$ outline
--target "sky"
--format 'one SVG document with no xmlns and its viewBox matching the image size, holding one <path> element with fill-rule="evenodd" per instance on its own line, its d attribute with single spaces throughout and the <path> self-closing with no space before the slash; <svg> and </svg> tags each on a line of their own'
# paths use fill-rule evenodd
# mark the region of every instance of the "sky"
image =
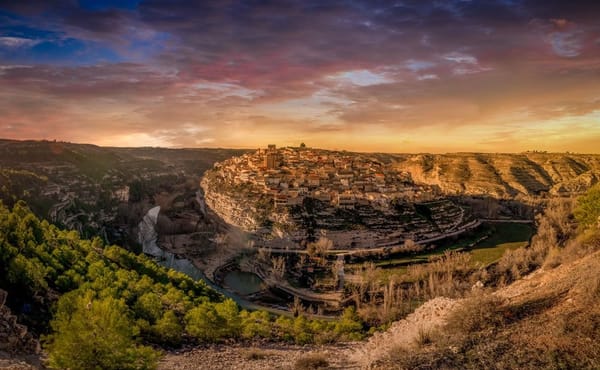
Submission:
<svg viewBox="0 0 600 370">
<path fill-rule="evenodd" d="M 367 0 L 340 1 L 316 0 L 189 1 L 127 0 L 0 0 L 0 138 L 61 140 L 111 146 L 220 147 L 254 148 L 273 143 L 281 146 L 305 144 L 310 147 L 375 152 L 515 152 L 535 150 L 600 153 L 600 1 L 526 0 L 409 0 L 389 1 Z"/>
</svg>

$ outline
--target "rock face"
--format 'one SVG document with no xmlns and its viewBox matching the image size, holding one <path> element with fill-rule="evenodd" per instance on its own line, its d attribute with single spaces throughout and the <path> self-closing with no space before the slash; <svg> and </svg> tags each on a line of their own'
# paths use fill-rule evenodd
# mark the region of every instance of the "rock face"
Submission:
<svg viewBox="0 0 600 370">
<path fill-rule="evenodd" d="M 204 192 L 204 200 L 206 204 L 211 210 L 216 211 L 221 218 L 230 225 L 234 225 L 246 231 L 256 231 L 259 226 L 255 218 L 256 213 L 257 213 L 255 208 L 243 200 L 234 198 L 224 194 L 217 189 L 213 189 L 212 185 L 205 176 L 201 182 L 201 186 Z"/>
<path fill-rule="evenodd" d="M 38 354 L 40 350 L 39 342 L 29 333 L 27 327 L 17 323 L 17 317 L 11 313 L 10 309 L 4 305 L 7 296 L 7 292 L 3 290 L 0 290 L 0 357 L 15 355 L 34 354 Z"/>
<path fill-rule="evenodd" d="M 596 155 L 557 154 L 549 153 L 494 154 L 486 153 L 455 153 L 451 154 L 433 154 L 403 155 L 397 157 L 395 167 L 410 174 L 416 184 L 437 185 L 445 194 L 487 195 L 499 198 L 511 198 L 520 195 L 531 196 L 545 192 L 554 195 L 581 193 L 600 180 L 600 156 Z"/>
</svg>

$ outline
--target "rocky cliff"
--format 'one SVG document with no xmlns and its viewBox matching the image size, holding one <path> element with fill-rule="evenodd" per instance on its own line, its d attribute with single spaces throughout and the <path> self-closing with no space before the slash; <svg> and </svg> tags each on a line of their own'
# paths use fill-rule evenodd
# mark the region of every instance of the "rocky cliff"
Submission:
<svg viewBox="0 0 600 370">
<path fill-rule="evenodd" d="M 581 193 L 600 180 L 600 155 L 559 154 L 551 153 L 496 154 L 484 153 L 454 153 L 452 154 L 434 154 L 400 155 L 394 158 L 396 168 L 409 173 L 416 184 L 438 185 L 445 194 L 488 195 L 499 198 L 511 198 L 520 195 L 530 196 L 545 193 L 553 195 L 565 195 Z"/>
<path fill-rule="evenodd" d="M 204 192 L 204 201 L 209 208 L 215 212 L 227 223 L 238 227 L 246 231 L 256 231 L 259 225 L 256 219 L 257 211 L 253 205 L 249 204 L 248 200 L 239 199 L 230 194 L 225 193 L 219 189 L 217 184 L 211 182 L 209 178 L 205 176 L 201 182 L 201 186 Z"/>
</svg>

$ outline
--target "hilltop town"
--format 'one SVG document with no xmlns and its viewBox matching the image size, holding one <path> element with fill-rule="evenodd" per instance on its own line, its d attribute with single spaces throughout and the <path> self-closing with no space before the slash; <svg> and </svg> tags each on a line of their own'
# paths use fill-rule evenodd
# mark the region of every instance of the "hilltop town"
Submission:
<svg viewBox="0 0 600 370">
<path fill-rule="evenodd" d="M 437 194 L 435 188 L 430 186 L 415 186 L 409 172 L 396 170 L 390 165 L 361 154 L 314 149 L 305 146 L 278 148 L 274 145 L 269 145 L 267 149 L 259 149 L 255 152 L 232 158 L 220 163 L 215 166 L 218 176 L 228 181 L 234 186 L 250 185 L 249 194 L 258 193 L 272 196 L 274 206 L 289 206 L 300 205 L 306 197 L 311 197 L 327 204 L 346 209 L 352 209 L 359 205 L 372 205 L 379 208 L 388 208 L 392 199 L 400 198 L 413 201 L 433 199 Z"/>
<path fill-rule="evenodd" d="M 228 223 L 250 232 L 254 232 L 260 243 L 272 247 L 296 248 L 323 235 L 332 241 L 334 248 L 370 248 L 396 246 L 410 240 L 435 240 L 451 233 L 456 233 L 476 226 L 477 222 L 466 209 L 441 194 L 437 186 L 417 185 L 412 181 L 410 173 L 396 170 L 392 164 L 364 154 L 312 149 L 305 146 L 278 148 L 274 145 L 215 164 L 214 169 L 206 173 L 202 181 L 207 205 Z"/>
</svg>

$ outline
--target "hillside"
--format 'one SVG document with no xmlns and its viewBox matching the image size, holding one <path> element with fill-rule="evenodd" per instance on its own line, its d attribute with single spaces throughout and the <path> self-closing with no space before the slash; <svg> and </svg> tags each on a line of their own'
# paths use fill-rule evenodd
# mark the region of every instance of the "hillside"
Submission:
<svg viewBox="0 0 600 370">
<path fill-rule="evenodd" d="M 24 351 L 31 341 L 30 333 L 36 338 L 44 337 L 44 349 L 49 355 L 49 363 L 51 368 L 152 368 L 162 349 L 177 348 L 229 340 L 238 341 L 261 338 L 274 341 L 300 344 L 343 341 L 362 338 L 365 328 L 352 309 L 348 309 L 338 320 L 327 321 L 307 318 L 301 315 L 295 318 L 284 316 L 275 317 L 264 311 L 242 311 L 233 300 L 227 299 L 212 289 L 202 280 L 195 280 L 184 273 L 162 267 L 154 260 L 142 254 L 137 255 L 117 246 L 106 246 L 99 238 L 83 239 L 74 231 L 65 231 L 35 217 L 21 200 L 10 210 L 0 204 L 0 309 L 4 319 L 0 329 L 0 359 L 13 356 L 18 348 Z M 26 354 L 35 355 L 34 349 L 28 349 Z"/>
<path fill-rule="evenodd" d="M 456 368 L 473 369 L 513 369 L 567 368 L 596 369 L 600 366 L 598 339 L 600 335 L 600 313 L 598 309 L 600 301 L 600 286 L 597 274 L 600 269 L 600 251 L 590 255 L 554 268 L 544 268 L 492 294 L 479 293 L 465 300 L 446 305 L 447 309 L 439 314 L 446 319 L 437 326 L 431 326 L 430 316 L 424 316 L 424 320 L 411 323 L 411 317 L 393 325 L 389 331 L 378 337 L 374 337 L 359 351 L 366 356 L 359 356 L 363 366 L 380 369 L 452 369 Z M 418 336 L 407 339 L 406 325 L 422 332 Z M 433 312 L 432 305 L 426 304 L 419 311 Z"/>
<path fill-rule="evenodd" d="M 408 239 L 422 244 L 467 232 L 478 226 L 478 218 L 531 220 L 549 198 L 575 196 L 586 191 L 600 179 L 600 155 L 590 155 L 534 153 L 508 154 L 461 153 L 436 155 L 428 154 L 413 155 L 356 153 L 320 149 L 271 146 L 217 163 L 204 174 L 201 183 L 207 206 L 224 221 L 256 236 L 258 244 L 270 248 L 300 249 L 322 232 L 333 242 L 333 249 L 368 249 L 403 245 Z"/>
<path fill-rule="evenodd" d="M 384 332 L 376 333 L 365 342 L 355 342 L 344 347 L 328 346 L 301 348 L 281 346 L 275 348 L 259 344 L 249 352 L 223 347 L 200 348 L 184 354 L 170 354 L 161 363 L 162 368 L 191 368 L 191 364 L 217 360 L 228 352 L 236 362 L 228 362 L 232 368 L 257 369 L 267 367 L 279 369 L 308 369 L 307 363 L 327 363 L 329 368 L 360 369 L 548 369 L 597 369 L 600 365 L 598 339 L 600 335 L 600 283 L 598 276 L 600 266 L 600 187 L 596 186 L 578 200 L 574 210 L 571 202 L 559 199 L 550 202 L 543 216 L 538 217 L 538 231 L 528 247 L 506 252 L 499 261 L 470 275 L 466 280 L 471 282 L 464 294 L 456 295 L 457 287 L 426 302 L 405 318 L 394 323 Z M 449 271 L 454 280 L 466 279 L 449 263 L 440 263 L 440 269 Z"/>
<path fill-rule="evenodd" d="M 582 192 L 600 180 L 600 155 L 594 155 L 551 153 L 490 154 L 482 153 L 457 153 L 453 154 L 426 154 L 399 156 L 393 158 L 395 168 L 408 172 L 416 183 L 439 186 L 445 194 L 491 195 L 495 197 L 508 198 L 519 196 L 533 196 L 548 193 L 555 195 L 565 195 Z"/>
<path fill-rule="evenodd" d="M 473 293 L 465 299 L 436 298 L 428 301 L 407 317 L 392 324 L 387 331 L 375 334 L 365 342 L 355 342 L 345 346 L 295 347 L 258 344 L 251 348 L 235 348 L 220 346 L 198 349 L 182 354 L 169 354 L 160 364 L 160 369 L 210 369 L 209 363 L 223 360 L 227 368 L 250 369 L 305 369 L 300 364 L 304 360 L 315 358 L 325 359 L 331 369 L 501 369 L 553 369 L 560 368 L 597 369 L 600 365 L 598 338 L 600 338 L 600 284 L 598 276 L 600 269 L 600 251 L 585 255 L 591 250 L 600 250 L 600 230 L 576 239 L 583 244 L 575 247 L 572 240 L 543 268 L 493 293 L 489 290 L 474 288 Z"/>
<path fill-rule="evenodd" d="M 25 200 L 37 216 L 69 229 L 74 230 L 87 237 L 101 236 L 104 240 L 130 247 L 135 244 L 135 236 L 131 236 L 131 225 L 137 225 L 148 200 L 153 201 L 153 196 L 162 191 L 171 191 L 175 187 L 193 183 L 192 195 L 196 190 L 199 177 L 216 162 L 245 152 L 241 150 L 223 149 L 116 148 L 52 141 L 20 141 L 0 139 L 0 198 L 5 205 L 12 206 L 19 200 Z"/>
<path fill-rule="evenodd" d="M 597 341 L 600 336 L 598 307 L 600 295 L 597 273 L 600 269 L 600 251 L 552 269 L 542 269 L 490 295 L 480 292 L 465 300 L 437 298 L 426 303 L 405 319 L 395 322 L 386 332 L 377 333 L 366 342 L 341 346 L 327 346 L 306 348 L 258 345 L 252 348 L 209 347 L 178 355 L 169 355 L 161 362 L 160 369 L 210 369 L 209 361 L 225 361 L 231 368 L 248 369 L 259 369 L 267 367 L 275 369 L 294 369 L 299 360 L 312 356 L 323 356 L 332 368 L 357 369 L 452 369 L 460 368 L 479 369 L 515 369 L 564 368 L 597 369 L 600 364 Z"/>
</svg>

